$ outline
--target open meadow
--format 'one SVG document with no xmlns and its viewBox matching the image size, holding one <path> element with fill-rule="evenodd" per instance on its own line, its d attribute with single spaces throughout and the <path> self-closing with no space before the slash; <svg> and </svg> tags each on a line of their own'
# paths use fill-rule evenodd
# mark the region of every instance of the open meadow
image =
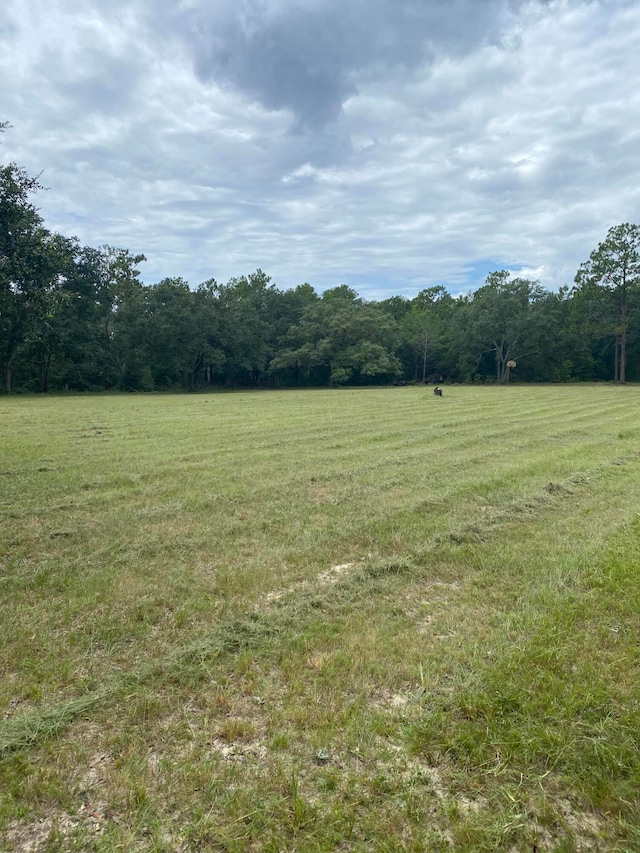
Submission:
<svg viewBox="0 0 640 853">
<path fill-rule="evenodd" d="M 0 851 L 190 851 L 360 851 L 563 851 L 640 851 L 640 387 L 577 386 L 445 387 L 442 399 L 423 387 L 221 393 L 189 396 L 120 395 L 0 398 Z"/>
</svg>

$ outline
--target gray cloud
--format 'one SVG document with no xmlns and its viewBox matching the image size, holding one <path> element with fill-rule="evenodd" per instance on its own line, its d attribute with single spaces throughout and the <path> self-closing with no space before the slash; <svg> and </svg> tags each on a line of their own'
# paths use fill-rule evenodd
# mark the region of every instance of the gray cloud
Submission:
<svg viewBox="0 0 640 853">
<path fill-rule="evenodd" d="M 415 67 L 445 51 L 459 52 L 471 49 L 485 38 L 498 32 L 508 9 L 514 6 L 502 0 L 424 0 L 420 3 L 391 0 L 350 0 L 292 0 L 231 0 L 211 5 L 205 2 L 195 3 L 173 19 L 193 52 L 196 70 L 201 79 L 235 87 L 267 108 L 288 110 L 293 114 L 296 127 L 317 129 L 338 116 L 347 97 L 358 93 L 360 79 L 375 78 L 393 71 Z"/>
</svg>

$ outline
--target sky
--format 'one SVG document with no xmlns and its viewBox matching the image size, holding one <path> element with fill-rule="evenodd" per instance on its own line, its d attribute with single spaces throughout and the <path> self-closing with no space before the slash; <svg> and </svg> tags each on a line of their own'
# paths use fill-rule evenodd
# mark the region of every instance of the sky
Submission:
<svg viewBox="0 0 640 853">
<path fill-rule="evenodd" d="M 35 199 L 48 228 L 92 246 L 111 245 L 146 255 L 141 277 L 148 285 L 179 275 L 194 287 L 212 277 L 221 283 L 261 268 L 283 290 L 308 282 L 319 291 L 345 283 L 366 299 L 415 295 L 424 288 L 443 284 L 453 295 L 477 289 L 491 270 L 507 269 L 551 289 L 572 284 L 577 269 L 613 225 L 640 220 L 640 0 L 98 0 L 4 0 L 0 6 L 0 119 L 13 125 L 0 138 L 0 163 L 17 162 L 49 188 Z"/>
</svg>

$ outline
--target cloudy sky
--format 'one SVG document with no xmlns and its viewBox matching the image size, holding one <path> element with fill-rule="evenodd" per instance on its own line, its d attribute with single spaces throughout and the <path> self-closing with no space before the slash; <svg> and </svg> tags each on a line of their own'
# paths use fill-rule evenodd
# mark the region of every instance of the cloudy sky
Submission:
<svg viewBox="0 0 640 853">
<path fill-rule="evenodd" d="M 0 118 L 14 125 L 1 137 L 0 162 L 17 161 L 50 188 L 37 199 L 47 225 L 88 245 L 110 244 L 146 254 L 142 280 L 151 284 L 166 276 L 183 276 L 193 287 L 212 276 L 221 282 L 261 267 L 282 290 L 308 281 L 319 290 L 345 282 L 371 300 L 399 293 L 411 297 L 424 287 L 443 283 L 453 294 L 475 289 L 492 269 L 509 268 L 553 288 L 572 282 L 576 269 L 614 224 L 640 221 L 640 0 L 100 0 L 4 0 L 0 6 Z"/>
</svg>

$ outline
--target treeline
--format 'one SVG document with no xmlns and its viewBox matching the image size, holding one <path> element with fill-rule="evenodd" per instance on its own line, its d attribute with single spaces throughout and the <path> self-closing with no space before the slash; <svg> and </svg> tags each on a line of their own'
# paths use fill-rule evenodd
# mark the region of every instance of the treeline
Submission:
<svg viewBox="0 0 640 853">
<path fill-rule="evenodd" d="M 440 380 L 463 382 L 560 382 L 601 380 L 640 381 L 640 228 L 626 224 L 614 227 L 577 272 L 574 286 L 552 293 L 536 282 L 497 271 L 475 292 L 455 299 L 442 287 L 427 288 L 412 299 L 396 296 L 380 301 L 366 301 L 345 284 L 318 294 L 310 284 L 280 291 L 261 270 L 220 284 L 212 279 L 193 289 L 181 278 L 167 278 L 152 286 L 140 282 L 140 268 L 145 256 L 112 247 L 91 248 L 47 229 L 31 199 L 40 184 L 11 163 L 0 169 L 0 352 L 3 391 L 192 390 L 218 386 L 247 387 L 357 385 Z"/>
</svg>

